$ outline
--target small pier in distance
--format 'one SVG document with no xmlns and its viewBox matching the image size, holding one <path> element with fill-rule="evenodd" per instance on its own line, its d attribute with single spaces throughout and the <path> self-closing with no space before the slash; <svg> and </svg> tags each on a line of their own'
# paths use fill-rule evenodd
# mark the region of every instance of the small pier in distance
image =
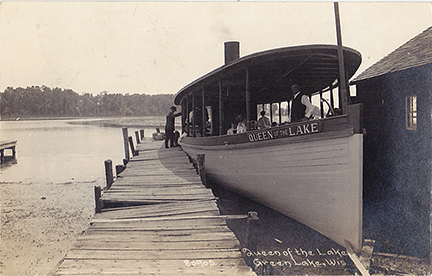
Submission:
<svg viewBox="0 0 432 276">
<path fill-rule="evenodd" d="M 3 165 L 10 162 L 15 162 L 16 160 L 16 149 L 17 141 L 1 141 L 0 144 L 1 164 L 2 165 Z M 5 156 L 5 150 L 9 150 L 11 151 L 11 155 L 9 156 L 10 155 Z"/>
<path fill-rule="evenodd" d="M 96 203 L 96 213 L 89 226 L 60 264 L 55 275 L 256 275 L 243 259 L 239 242 L 234 233 L 227 227 L 226 216 L 220 215 L 213 192 L 204 186 L 196 170 L 189 161 L 186 154 L 178 148 L 166 149 L 162 147 L 164 141 L 153 141 L 147 137 L 137 144 L 136 152 L 115 181 L 104 189 Z M 100 193 L 95 186 L 95 194 Z"/>
</svg>

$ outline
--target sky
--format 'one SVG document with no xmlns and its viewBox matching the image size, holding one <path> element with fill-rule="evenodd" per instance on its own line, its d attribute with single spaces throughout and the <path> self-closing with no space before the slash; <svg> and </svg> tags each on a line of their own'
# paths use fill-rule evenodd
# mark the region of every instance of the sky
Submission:
<svg viewBox="0 0 432 276">
<path fill-rule="evenodd" d="M 333 2 L 267 2 L 263 1 L 255 2 L 236 1 L 226 2 L 112 2 L 1 1 L 0 6 L 0 92 L 9 87 L 46 86 L 73 90 L 78 93 L 91 93 L 95 95 L 101 92 L 115 93 L 174 94 L 190 82 L 224 64 L 223 44 L 227 41 L 240 41 L 240 56 L 275 48 L 307 44 L 336 44 L 335 18 Z M 339 2 L 343 45 L 361 51 L 363 61 L 356 75 L 432 25 L 432 4 L 427 2 Z"/>
</svg>

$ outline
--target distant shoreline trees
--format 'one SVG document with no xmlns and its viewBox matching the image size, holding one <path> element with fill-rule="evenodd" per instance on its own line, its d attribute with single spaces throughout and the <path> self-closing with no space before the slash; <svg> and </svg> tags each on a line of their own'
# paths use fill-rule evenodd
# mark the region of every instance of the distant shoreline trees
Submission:
<svg viewBox="0 0 432 276">
<path fill-rule="evenodd" d="M 165 115 L 169 109 L 173 104 L 174 94 L 159 94 L 155 95 L 137 94 L 110 94 L 107 92 L 102 92 L 94 96 L 88 93 L 81 95 L 70 89 L 52 88 L 45 86 L 32 86 L 25 88 L 14 88 L 10 87 L 6 88 L 4 92 L 0 93 L 1 100 L 0 105 L 1 116 L 2 120 L 13 119 L 19 117 L 23 118 L 58 117 L 85 117 L 108 116 L 158 116 Z"/>
</svg>

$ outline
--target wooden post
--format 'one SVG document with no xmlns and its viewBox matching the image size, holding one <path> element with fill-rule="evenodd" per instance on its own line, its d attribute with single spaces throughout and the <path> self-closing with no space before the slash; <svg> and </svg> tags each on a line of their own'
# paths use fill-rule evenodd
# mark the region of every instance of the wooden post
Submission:
<svg viewBox="0 0 432 276">
<path fill-rule="evenodd" d="M 137 150 L 136 151 L 133 143 L 133 139 L 132 136 L 129 136 L 128 138 L 130 146 L 132 153 L 133 156 L 137 156 L 139 154 Z"/>
<path fill-rule="evenodd" d="M 140 132 L 140 136 L 142 141 L 144 138 L 144 129 L 141 129 Z"/>
<path fill-rule="evenodd" d="M 321 118 L 324 118 L 324 113 L 323 98 L 323 92 L 321 89 L 319 94 L 320 96 L 320 106 L 321 114 Z"/>
<path fill-rule="evenodd" d="M 282 113 L 281 102 L 279 102 L 279 111 L 278 109 L 279 117 L 279 125 L 283 124 L 282 123 Z"/>
<path fill-rule="evenodd" d="M 94 186 L 95 200 L 95 213 L 101 213 L 102 206 L 101 195 L 101 187 L 99 186 Z"/>
<path fill-rule="evenodd" d="M 187 136 L 190 136 L 190 123 L 191 125 L 190 119 L 191 119 L 189 115 L 190 115 L 189 104 L 189 95 L 187 95 L 186 98 L 186 110 L 185 108 L 186 115 L 185 113 L 186 118 L 185 119 L 187 123 L 185 127 L 185 130 L 187 134 Z"/>
<path fill-rule="evenodd" d="M 347 250 L 348 255 L 362 275 L 365 276 L 370 276 L 369 272 L 360 261 L 358 257 L 354 251 L 351 245 L 348 241 L 345 240 L 345 246 Z"/>
<path fill-rule="evenodd" d="M 193 137 L 196 137 L 196 133 L 195 124 L 196 120 L 195 119 L 197 115 L 195 114 L 197 113 L 195 109 L 196 109 L 195 106 L 195 97 L 193 93 L 192 95 L 192 123 Z"/>
<path fill-rule="evenodd" d="M 124 171 L 125 169 L 125 165 L 116 165 L 116 176 L 118 177 L 120 173 Z"/>
<path fill-rule="evenodd" d="M 205 170 L 205 154 L 198 154 L 197 156 L 198 172 L 200 176 L 202 182 L 207 188 L 207 180 Z"/>
<path fill-rule="evenodd" d="M 219 96 L 218 100 L 219 110 L 219 135 L 222 135 L 223 133 L 223 107 L 222 90 L 222 85 L 221 80 L 218 81 L 219 89 Z"/>
<path fill-rule="evenodd" d="M 257 251 L 257 240 L 258 224 L 259 220 L 258 213 L 254 211 L 250 211 L 248 214 L 246 232 L 246 240 L 247 248 L 253 252 Z"/>
<path fill-rule="evenodd" d="M 288 100 L 287 103 L 288 103 L 287 108 L 287 122 L 291 123 L 291 110 L 292 100 Z"/>
<path fill-rule="evenodd" d="M 126 159 L 128 163 L 130 159 L 128 140 L 128 129 L 126 128 L 122 128 L 124 144 L 125 154 L 125 159 Z"/>
<path fill-rule="evenodd" d="M 206 135 L 206 124 L 207 122 L 205 118 L 205 113 L 206 109 L 205 104 L 205 93 L 204 86 L 202 86 L 202 115 L 201 113 L 202 117 L 202 137 L 205 137 Z"/>
<path fill-rule="evenodd" d="M 128 164 L 129 160 L 128 161 L 125 157 L 125 159 L 123 159 L 123 165 L 126 166 Z"/>
<path fill-rule="evenodd" d="M 245 89 L 246 113 L 246 124 L 248 132 L 251 129 L 250 124 L 251 119 L 252 121 L 251 98 L 251 92 L 249 80 L 249 71 L 247 68 L 245 71 Z"/>
<path fill-rule="evenodd" d="M 140 142 L 139 135 L 138 131 L 135 131 L 136 141 L 138 145 Z"/>
<path fill-rule="evenodd" d="M 359 257 L 360 262 L 362 263 L 366 270 L 370 271 L 370 265 L 374 247 L 375 243 L 375 240 L 367 239 L 365 239 L 363 243 L 362 249 L 361 253 Z"/>
<path fill-rule="evenodd" d="M 273 106 L 272 108 L 273 103 L 270 103 L 269 105 L 270 119 L 270 125 L 272 125 L 273 121 Z"/>
<path fill-rule="evenodd" d="M 108 160 L 110 159 L 104 161 L 105 165 L 106 183 L 106 188 L 109 189 L 114 181 L 113 177 L 113 173 L 112 160 Z"/>
<path fill-rule="evenodd" d="M 344 58 L 342 42 L 341 28 L 339 12 L 339 7 L 338 2 L 334 2 L 335 17 L 336 25 L 337 42 L 338 50 L 339 73 L 339 87 L 340 91 L 339 95 L 339 99 L 341 103 L 341 107 L 344 115 L 348 113 L 347 106 L 348 108 L 348 97 L 349 97 L 347 89 L 347 83 L 344 62 Z"/>
</svg>

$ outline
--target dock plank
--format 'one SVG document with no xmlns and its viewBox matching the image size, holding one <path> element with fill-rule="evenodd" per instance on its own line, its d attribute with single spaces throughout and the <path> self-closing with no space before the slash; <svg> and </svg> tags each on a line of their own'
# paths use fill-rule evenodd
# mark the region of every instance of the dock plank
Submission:
<svg viewBox="0 0 432 276">
<path fill-rule="evenodd" d="M 227 227 L 226 218 L 220 214 L 213 191 L 202 184 L 199 176 L 185 154 L 179 148 L 167 149 L 162 148 L 162 143 L 149 140 L 138 144 L 139 155 L 133 157 L 124 170 L 109 189 L 103 189 L 101 200 L 107 207 L 94 216 L 88 229 L 78 239 L 59 266 L 56 275 L 256 275 L 243 259 L 240 249 L 241 245 L 232 231 Z"/>
</svg>

